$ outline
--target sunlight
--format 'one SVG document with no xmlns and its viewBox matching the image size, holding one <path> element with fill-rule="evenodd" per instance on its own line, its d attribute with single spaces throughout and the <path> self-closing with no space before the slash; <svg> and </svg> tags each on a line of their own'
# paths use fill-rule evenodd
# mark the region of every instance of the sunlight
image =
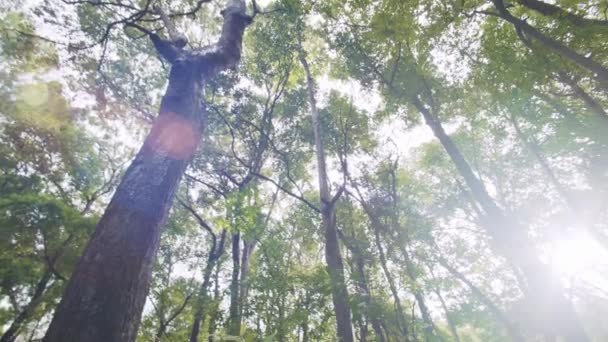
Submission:
<svg viewBox="0 0 608 342">
<path fill-rule="evenodd" d="M 603 276 L 604 272 L 608 266 L 608 254 L 604 248 L 594 239 L 586 234 L 571 234 L 567 236 L 554 241 L 550 254 L 551 265 L 558 274 L 573 285 L 575 283 L 584 283 L 591 284 L 599 288 L 608 290 L 608 280 Z"/>
</svg>

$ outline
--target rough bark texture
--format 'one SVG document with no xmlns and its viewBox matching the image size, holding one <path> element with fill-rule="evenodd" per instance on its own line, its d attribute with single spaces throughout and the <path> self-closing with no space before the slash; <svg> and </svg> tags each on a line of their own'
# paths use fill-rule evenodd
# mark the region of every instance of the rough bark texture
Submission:
<svg viewBox="0 0 608 342">
<path fill-rule="evenodd" d="M 218 72 L 237 63 L 240 58 L 243 32 L 251 19 L 245 15 L 245 5 L 243 1 L 233 0 L 223 12 L 224 20 L 220 41 L 215 45 L 199 51 L 187 51 L 166 55 L 159 50 L 172 64 L 167 91 L 161 103 L 160 114 L 137 156 L 128 168 L 111 201 L 75 269 L 45 337 L 44 342 L 110 342 L 129 342 L 135 340 L 145 300 L 148 293 L 153 262 L 158 248 L 161 232 L 178 185 L 186 167 L 196 149 L 203 132 L 203 106 L 201 98 L 204 82 Z M 158 36 L 154 46 L 159 47 Z"/>
<path fill-rule="evenodd" d="M 465 159 L 451 139 L 445 132 L 441 124 L 433 115 L 418 99 L 414 98 L 413 103 L 423 116 L 427 124 L 441 143 L 470 189 L 474 199 L 478 202 L 485 214 L 482 218 L 482 224 L 492 239 L 494 249 L 521 271 L 525 278 L 526 286 L 523 290 L 529 305 L 533 308 L 541 324 L 539 329 L 544 332 L 554 334 L 562 337 L 567 341 L 587 341 L 588 339 L 571 302 L 564 295 L 564 291 L 558 280 L 554 278 L 547 265 L 543 264 L 539 259 L 535 248 L 527 236 L 525 229 L 515 222 L 507 217 L 502 210 L 488 193 L 484 186 L 474 173 Z"/>
<path fill-rule="evenodd" d="M 329 192 L 329 184 L 326 167 L 325 154 L 320 118 L 316 105 L 315 90 L 315 85 L 307 62 L 303 51 L 300 51 L 299 57 L 305 71 L 308 89 L 309 103 L 311 114 L 316 151 L 317 167 L 319 182 L 322 222 L 324 230 L 325 242 L 325 255 L 327 270 L 330 277 L 332 292 L 332 299 L 336 316 L 338 341 L 343 342 L 349 342 L 354 341 L 351 317 L 351 312 L 348 297 L 348 293 L 345 281 L 343 261 L 341 256 L 336 223 L 334 201 Z"/>
</svg>

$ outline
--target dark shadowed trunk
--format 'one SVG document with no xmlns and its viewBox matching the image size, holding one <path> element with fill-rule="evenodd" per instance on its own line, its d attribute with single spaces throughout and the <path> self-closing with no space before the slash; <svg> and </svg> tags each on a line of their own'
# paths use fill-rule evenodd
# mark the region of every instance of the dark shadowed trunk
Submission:
<svg viewBox="0 0 608 342">
<path fill-rule="evenodd" d="M 552 17 L 558 19 L 564 19 L 575 26 L 579 27 L 602 26 L 608 26 L 608 20 L 590 19 L 570 12 L 558 6 L 538 0 L 518 0 L 518 3 L 545 16 Z"/>
<path fill-rule="evenodd" d="M 329 182 L 327 174 L 323 136 L 319 114 L 316 106 L 315 89 L 315 85 L 306 59 L 305 54 L 300 45 L 299 59 L 305 71 L 312 122 L 316 154 L 321 207 L 322 224 L 324 229 L 325 243 L 325 256 L 327 269 L 330 279 L 334 309 L 336 317 L 338 342 L 350 342 L 354 341 L 352 328 L 351 313 L 344 273 L 344 268 L 339 245 L 336 223 L 335 202 L 339 196 L 340 192 L 333 198 L 330 194 L 329 187 Z"/>
<path fill-rule="evenodd" d="M 160 40 L 156 35 L 150 35 L 157 49 L 172 65 L 169 77 L 169 84 L 161 103 L 160 113 L 142 147 L 125 174 L 74 271 L 44 339 L 45 342 L 104 342 L 113 341 L 130 342 L 135 340 L 145 300 L 148 293 L 153 262 L 158 248 L 161 232 L 177 188 L 184 171 L 196 149 L 203 132 L 203 105 L 201 96 L 205 82 L 220 71 L 236 64 L 240 58 L 243 32 L 251 20 L 245 13 L 245 3 L 241 0 L 232 0 L 223 12 L 224 22 L 219 42 L 212 48 L 193 51 L 177 49 L 174 44 Z"/>
<path fill-rule="evenodd" d="M 535 311 L 542 323 L 541 330 L 550 333 L 560 335 L 568 341 L 588 341 L 586 334 L 575 312 L 572 304 L 564 295 L 564 291 L 560 283 L 552 274 L 547 265 L 541 262 L 534 246 L 529 239 L 525 229 L 505 215 L 503 211 L 489 194 L 482 183 L 474 173 L 460 151 L 445 132 L 441 124 L 433 114 L 415 97 L 412 102 L 423 116 L 426 123 L 432 130 L 441 143 L 467 185 L 470 189 L 473 197 L 479 204 L 485 214 L 481 219 L 482 225 L 491 237 L 493 249 L 502 255 L 524 275 L 527 286 L 523 290 L 528 303 Z"/>
</svg>

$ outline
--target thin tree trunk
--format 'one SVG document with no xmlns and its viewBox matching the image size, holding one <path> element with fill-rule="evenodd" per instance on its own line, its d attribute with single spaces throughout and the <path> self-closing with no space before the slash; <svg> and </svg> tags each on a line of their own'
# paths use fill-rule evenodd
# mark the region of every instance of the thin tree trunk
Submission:
<svg viewBox="0 0 608 342">
<path fill-rule="evenodd" d="M 76 236 L 75 233 L 71 233 L 61 244 L 55 254 L 47 260 L 47 265 L 41 278 L 37 284 L 34 292 L 28 303 L 18 315 L 0 338 L 0 342 L 13 342 L 17 337 L 24 323 L 26 323 L 31 317 L 42 301 L 42 298 L 48 290 L 48 284 L 51 280 L 53 275 L 62 279 L 61 276 L 54 272 L 55 265 L 59 259 L 63 256 L 67 248 Z M 85 214 L 88 210 L 83 210 L 80 214 Z"/>
<path fill-rule="evenodd" d="M 228 324 L 228 334 L 234 336 L 240 336 L 241 326 L 241 321 L 239 313 L 239 294 L 240 286 L 239 282 L 240 266 L 240 233 L 237 232 L 232 235 L 232 256 L 233 266 L 231 283 L 230 288 L 230 300 Z"/>
<path fill-rule="evenodd" d="M 578 82 L 563 72 L 559 72 L 558 75 L 558 79 L 569 86 L 577 97 L 584 103 L 585 107 L 590 111 L 594 113 L 600 118 L 604 120 L 608 120 L 608 114 L 600 104 L 578 84 Z"/>
<path fill-rule="evenodd" d="M 413 284 L 413 293 L 417 303 L 421 312 L 422 317 L 425 324 L 425 336 L 427 341 L 432 339 L 435 335 L 435 326 L 432 319 L 430 312 L 425 302 L 424 295 L 422 291 L 417 284 L 417 278 L 414 272 L 414 266 L 404 245 L 403 244 L 401 249 L 404 257 L 405 263 L 405 269 L 408 276 Z"/>
<path fill-rule="evenodd" d="M 198 342 L 198 338 L 200 331 L 200 327 L 204 319 L 205 309 L 206 309 L 205 305 L 208 300 L 208 291 L 211 277 L 214 268 L 216 264 L 216 259 L 209 256 L 204 272 L 203 277 L 203 282 L 199 291 L 198 298 L 191 330 L 190 338 L 190 342 Z"/>
<path fill-rule="evenodd" d="M 540 148 L 533 138 L 528 138 L 521 130 L 516 118 L 512 114 L 509 119 L 511 122 L 515 130 L 518 137 L 528 149 L 535 157 L 546 175 L 558 193 L 562 198 L 566 205 L 572 209 L 576 209 L 576 203 L 572 197 L 559 180 L 540 151 Z"/>
<path fill-rule="evenodd" d="M 218 72 L 236 64 L 240 58 L 243 32 L 251 20 L 245 13 L 245 4 L 243 0 L 231 0 L 224 12 L 224 23 L 220 39 L 214 48 L 202 51 L 180 52 L 190 58 L 179 59 L 162 50 L 162 43 L 157 36 L 151 36 L 160 53 L 166 58 L 173 60 L 167 91 L 161 103 L 160 113 L 136 158 L 127 170 L 74 271 L 44 339 L 45 342 L 103 342 L 112 341 L 131 342 L 135 340 L 144 304 L 148 293 L 152 267 L 159 244 L 161 232 L 180 180 L 198 145 L 203 132 L 203 111 L 201 95 L 204 81 L 214 76 Z"/>
<path fill-rule="evenodd" d="M 404 316 L 404 312 L 405 312 L 400 299 L 397 287 L 391 272 L 388 268 L 385 253 L 380 241 L 379 228 L 376 224 L 372 223 L 374 231 L 374 239 L 377 251 L 378 251 L 380 262 L 381 267 L 389 285 L 390 290 L 394 300 L 398 318 L 399 322 L 400 329 L 406 341 L 409 341 L 408 325 L 406 317 Z"/>
<path fill-rule="evenodd" d="M 495 6 L 498 11 L 498 15 L 505 20 L 510 23 L 518 30 L 522 31 L 542 44 L 542 45 L 556 53 L 560 56 L 571 61 L 577 65 L 594 73 L 597 80 L 601 83 L 602 87 L 608 86 L 608 70 L 601 64 L 588 57 L 582 55 L 553 39 L 548 37 L 532 26 L 525 21 L 515 17 L 508 11 L 503 2 L 503 0 L 492 0 Z"/>
<path fill-rule="evenodd" d="M 423 116 L 427 125 L 431 128 L 434 134 L 439 140 L 454 163 L 459 173 L 463 177 L 473 196 L 487 215 L 481 218 L 483 226 L 491 237 L 493 242 L 493 248 L 504 256 L 524 274 L 528 286 L 524 291 L 529 304 L 537 310 L 537 314 L 544 322 L 542 330 L 554 332 L 569 341 L 587 341 L 588 339 L 571 302 L 564 295 L 564 291 L 559 281 L 555 279 L 548 267 L 540 261 L 535 248 L 527 236 L 525 230 L 515 222 L 508 218 L 487 192 L 484 186 L 474 174 L 469 165 L 451 139 L 445 132 L 440 123 L 418 99 L 414 98 L 413 103 Z"/>
<path fill-rule="evenodd" d="M 453 320 L 451 319 L 449 311 L 444 299 L 439 289 L 435 289 L 435 292 L 439 299 L 446 318 L 447 323 L 453 338 L 455 342 L 460 342 L 460 338 L 455 324 Z"/>
<path fill-rule="evenodd" d="M 368 279 L 365 268 L 365 262 L 361 251 L 355 246 L 346 242 L 346 239 L 343 234 L 339 230 L 339 236 L 343 241 L 345 246 L 350 250 L 353 256 L 355 267 L 350 267 L 355 269 L 357 276 L 356 280 L 357 288 L 362 298 L 364 298 L 365 308 L 365 318 L 370 321 L 373 329 L 376 336 L 376 340 L 380 342 L 384 342 L 385 340 L 379 320 L 375 315 L 372 316 L 370 312 L 371 304 L 371 298 L 372 298 L 368 283 Z M 366 340 L 368 331 L 367 326 L 367 322 L 363 319 L 362 319 L 360 331 L 361 336 L 360 337 L 361 340 Z"/>
<path fill-rule="evenodd" d="M 486 306 L 498 321 L 502 323 L 510 337 L 514 341 L 521 342 L 525 342 L 526 340 L 520 332 L 507 317 L 498 306 L 496 306 L 492 300 L 488 297 L 464 275 L 449 264 L 441 255 L 438 259 L 439 264 L 443 266 L 447 270 L 457 279 L 466 285 L 477 299 Z"/>
<path fill-rule="evenodd" d="M 18 336 L 23 326 L 31 316 L 40 303 L 45 292 L 46 292 L 48 285 L 52 278 L 53 274 L 51 270 L 47 267 L 41 278 L 36 285 L 35 290 L 30 300 L 15 318 L 9 327 L 4 333 L 0 339 L 0 342 L 14 342 Z"/>
<path fill-rule="evenodd" d="M 344 268 L 339 246 L 336 222 L 334 200 L 330 195 L 326 166 L 324 145 L 320 119 L 316 104 L 314 81 L 304 54 L 300 47 L 300 51 L 299 58 L 306 75 L 310 109 L 311 113 L 315 144 L 320 195 L 322 222 L 325 234 L 325 256 L 327 267 L 327 271 L 330 277 L 334 310 L 336 316 L 338 341 L 343 342 L 350 342 L 354 341 L 352 328 L 351 313 L 348 297 L 348 293 L 345 281 Z"/>
<path fill-rule="evenodd" d="M 221 259 L 217 264 L 215 269 L 214 280 L 214 297 L 213 301 L 214 305 L 212 313 L 209 320 L 209 325 L 208 336 L 209 342 L 213 342 L 214 337 L 217 326 L 217 322 L 219 317 L 219 310 L 220 298 L 221 294 L 219 288 L 220 285 L 219 280 L 219 274 L 221 266 Z"/>
<path fill-rule="evenodd" d="M 371 302 L 371 295 L 365 270 L 365 265 L 362 257 L 358 255 L 356 259 L 357 271 L 359 272 L 361 280 L 360 284 L 362 292 L 365 297 L 366 309 L 366 318 L 371 321 L 372 328 L 376 336 L 376 338 L 379 342 L 383 342 L 385 341 L 380 324 L 378 317 L 372 316 L 370 312 Z"/>
</svg>

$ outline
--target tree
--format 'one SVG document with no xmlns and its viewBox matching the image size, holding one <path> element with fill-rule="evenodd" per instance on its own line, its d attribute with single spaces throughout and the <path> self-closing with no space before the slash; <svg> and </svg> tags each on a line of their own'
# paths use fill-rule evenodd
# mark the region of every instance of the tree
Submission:
<svg viewBox="0 0 608 342">
<path fill-rule="evenodd" d="M 144 33 L 148 33 L 158 53 L 172 65 L 168 88 L 161 104 L 160 112 L 142 148 L 126 172 L 109 205 L 101 219 L 70 280 L 44 340 L 49 341 L 104 341 L 113 340 L 134 341 L 148 289 L 153 261 L 159 242 L 160 234 L 178 184 L 187 165 L 199 142 L 204 125 L 203 116 L 204 109 L 200 96 L 205 82 L 220 71 L 236 64 L 240 58 L 243 32 L 252 19 L 245 12 L 245 2 L 233 0 L 223 12 L 224 22 L 220 39 L 212 49 L 190 51 L 184 48 L 186 42 L 180 36 L 172 36 L 170 40 L 162 40 L 155 34 L 143 29 Z M 140 18 L 148 12 L 145 7 L 135 18 Z"/>
</svg>

